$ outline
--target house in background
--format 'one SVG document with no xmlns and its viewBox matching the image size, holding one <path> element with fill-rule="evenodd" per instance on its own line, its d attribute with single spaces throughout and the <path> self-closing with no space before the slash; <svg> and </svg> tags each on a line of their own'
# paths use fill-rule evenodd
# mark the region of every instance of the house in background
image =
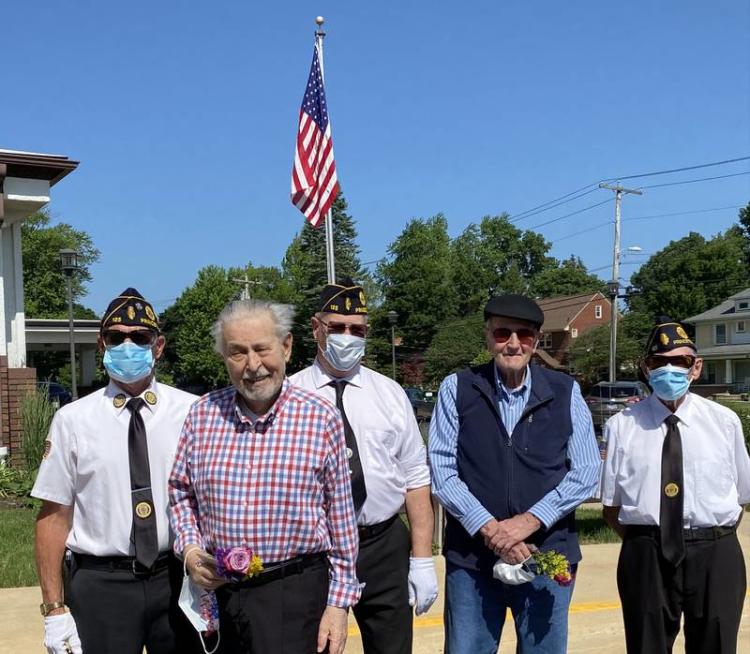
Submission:
<svg viewBox="0 0 750 654">
<path fill-rule="evenodd" d="M 698 353 L 704 360 L 702 377 L 697 384 L 727 386 L 716 390 L 729 390 L 733 392 L 746 392 L 750 387 L 750 287 L 731 296 L 720 304 L 702 313 L 684 320 L 695 326 L 695 340 Z"/>
<path fill-rule="evenodd" d="M 539 345 L 539 350 L 562 366 L 567 367 L 569 351 L 573 341 L 584 333 L 598 326 L 609 325 L 611 314 L 611 302 L 602 292 L 588 293 L 536 300 L 544 313 L 545 318 Z"/>
</svg>

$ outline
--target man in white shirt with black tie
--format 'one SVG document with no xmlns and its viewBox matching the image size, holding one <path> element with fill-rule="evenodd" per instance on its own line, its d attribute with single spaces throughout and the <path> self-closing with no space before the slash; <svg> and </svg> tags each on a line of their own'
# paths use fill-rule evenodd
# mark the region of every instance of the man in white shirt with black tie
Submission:
<svg viewBox="0 0 750 654">
<path fill-rule="evenodd" d="M 396 382 L 362 365 L 367 332 L 367 305 L 363 289 L 348 279 L 340 284 L 327 284 L 320 296 L 320 311 L 312 318 L 312 330 L 319 349 L 313 365 L 291 376 L 291 383 L 316 392 L 338 407 L 344 420 L 352 483 L 352 495 L 359 526 L 360 548 L 357 563 L 357 578 L 365 584 L 360 601 L 353 609 L 361 632 L 365 654 L 409 654 L 412 649 L 412 604 L 418 615 L 427 611 L 437 597 L 438 590 L 432 552 L 433 515 L 425 447 L 408 397 Z M 408 530 L 399 518 L 399 511 L 404 504 L 410 526 Z"/>
<path fill-rule="evenodd" d="M 702 362 L 691 339 L 682 325 L 662 316 L 650 335 L 641 368 L 654 394 L 610 419 L 605 425 L 608 447 L 602 482 L 602 498 L 605 519 L 623 538 L 617 576 L 629 654 L 670 654 L 684 615 L 685 648 L 691 654 L 734 654 L 746 589 L 745 565 L 736 532 L 745 504 L 750 503 L 750 463 L 739 419 L 732 410 L 687 391 L 691 382 L 700 377 Z"/>
<path fill-rule="evenodd" d="M 167 481 L 184 419 L 196 397 L 156 381 L 153 369 L 166 344 L 152 306 L 132 287 L 113 299 L 102 318 L 99 344 L 110 379 L 109 385 L 57 411 L 45 443 L 44 457 L 31 495 L 43 501 L 36 524 L 35 551 L 43 602 L 40 609 L 45 621 L 45 646 L 49 654 L 130 654 L 146 647 L 150 654 L 187 654 L 201 651 L 197 635 L 177 605 L 182 579 L 182 565 L 171 553 L 172 536 L 168 519 Z M 66 557 L 68 573 L 63 595 L 63 562 Z"/>
</svg>

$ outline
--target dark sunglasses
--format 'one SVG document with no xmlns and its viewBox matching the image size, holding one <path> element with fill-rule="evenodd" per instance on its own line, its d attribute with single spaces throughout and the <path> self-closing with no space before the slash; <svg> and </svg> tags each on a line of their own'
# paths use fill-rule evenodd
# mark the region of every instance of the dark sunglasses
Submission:
<svg viewBox="0 0 750 654">
<path fill-rule="evenodd" d="M 368 326 L 361 324 L 353 324 L 334 322 L 326 322 L 322 320 L 318 321 L 325 326 L 328 333 L 331 334 L 344 334 L 348 331 L 351 335 L 362 338 L 365 338 L 368 330 Z"/>
<path fill-rule="evenodd" d="M 107 346 L 119 346 L 128 339 L 137 346 L 152 346 L 158 336 L 153 331 L 143 331 L 126 332 L 116 331 L 106 331 L 103 335 L 103 340 Z"/>
<path fill-rule="evenodd" d="M 655 355 L 650 355 L 645 360 L 646 367 L 650 370 L 654 370 L 670 364 L 677 367 L 688 369 L 692 368 L 696 361 L 696 357 L 688 355 L 671 356 Z"/>
<path fill-rule="evenodd" d="M 532 329 L 528 328 L 512 329 L 502 327 L 498 327 L 491 331 L 494 339 L 497 343 L 504 343 L 511 339 L 512 333 L 515 333 L 520 343 L 525 346 L 529 346 L 533 345 L 537 337 L 536 332 Z"/>
</svg>

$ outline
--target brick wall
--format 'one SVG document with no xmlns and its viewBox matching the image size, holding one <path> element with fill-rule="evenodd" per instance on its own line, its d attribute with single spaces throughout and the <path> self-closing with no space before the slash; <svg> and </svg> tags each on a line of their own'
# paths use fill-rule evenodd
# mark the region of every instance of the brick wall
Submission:
<svg viewBox="0 0 750 654">
<path fill-rule="evenodd" d="M 11 462 L 18 463 L 22 462 L 22 453 L 21 442 L 22 438 L 21 415 L 21 405 L 23 397 L 29 392 L 34 390 L 36 382 L 36 370 L 32 368 L 8 368 L 6 356 L 0 356 L 0 445 L 9 447 L 9 457 Z"/>
</svg>

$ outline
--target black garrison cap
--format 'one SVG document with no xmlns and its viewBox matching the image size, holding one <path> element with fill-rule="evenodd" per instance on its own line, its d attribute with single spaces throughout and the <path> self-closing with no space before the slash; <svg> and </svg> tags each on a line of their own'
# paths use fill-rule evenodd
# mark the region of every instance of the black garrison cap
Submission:
<svg viewBox="0 0 750 654">
<path fill-rule="evenodd" d="M 647 341 L 646 352 L 646 356 L 654 354 L 661 354 L 680 347 L 689 347 L 696 351 L 698 351 L 686 328 L 683 324 L 673 321 L 669 316 L 658 316 L 657 323 L 652 330 Z"/>
<path fill-rule="evenodd" d="M 101 330 L 103 331 L 108 327 L 116 325 L 143 327 L 156 331 L 160 331 L 158 317 L 151 306 L 136 289 L 129 287 L 109 303 L 101 322 Z"/>
<path fill-rule="evenodd" d="M 334 313 L 344 315 L 368 315 L 368 310 L 365 295 L 362 287 L 354 284 L 351 278 L 344 278 L 340 284 L 330 284 L 326 285 L 321 293 L 319 303 L 319 311 L 326 313 Z"/>
<path fill-rule="evenodd" d="M 505 294 L 507 295 L 496 296 L 490 299 L 485 306 L 484 311 L 485 321 L 492 316 L 504 317 L 527 322 L 534 324 L 538 330 L 542 325 L 544 321 L 544 314 L 538 304 L 533 300 L 524 296 L 516 294 Z"/>
</svg>

